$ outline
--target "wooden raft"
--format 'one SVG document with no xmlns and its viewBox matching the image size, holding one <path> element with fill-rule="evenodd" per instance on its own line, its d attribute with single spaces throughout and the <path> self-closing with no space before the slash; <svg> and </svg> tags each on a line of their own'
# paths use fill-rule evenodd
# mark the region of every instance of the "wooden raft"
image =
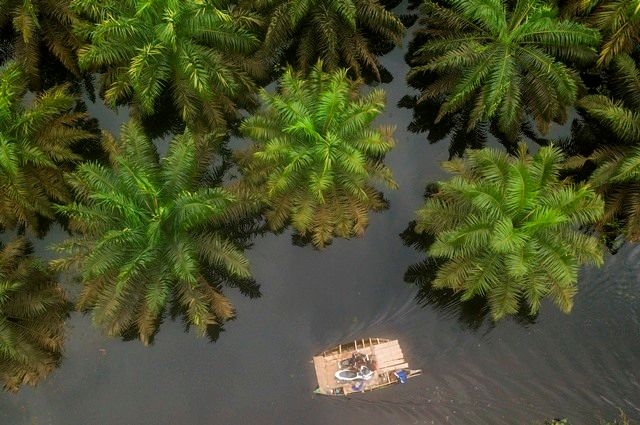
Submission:
<svg viewBox="0 0 640 425">
<path fill-rule="evenodd" d="M 408 369 L 408 364 L 405 360 L 402 350 L 397 340 L 392 340 L 377 338 L 370 338 L 355 341 L 347 344 L 342 344 L 332 349 L 313 357 L 313 361 L 318 381 L 318 393 L 333 395 L 344 395 L 355 392 L 352 388 L 353 382 L 344 382 L 336 380 L 335 374 L 339 369 L 341 360 L 350 358 L 355 351 L 369 356 L 375 365 L 375 376 L 369 380 L 365 381 L 362 391 L 368 391 L 399 382 L 393 372 L 400 369 Z M 410 373 L 409 377 L 415 376 L 422 371 L 417 370 Z"/>
</svg>

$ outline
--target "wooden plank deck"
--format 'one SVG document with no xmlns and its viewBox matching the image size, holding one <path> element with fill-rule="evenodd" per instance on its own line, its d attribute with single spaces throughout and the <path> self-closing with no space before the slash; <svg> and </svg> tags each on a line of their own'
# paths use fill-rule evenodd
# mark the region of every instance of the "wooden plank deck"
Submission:
<svg viewBox="0 0 640 425">
<path fill-rule="evenodd" d="M 322 393 L 329 394 L 333 391 L 340 390 L 347 394 L 355 392 L 352 388 L 353 382 L 344 382 L 336 380 L 335 374 L 339 369 L 340 360 L 351 358 L 352 353 L 356 351 L 369 356 L 374 361 L 376 376 L 364 382 L 364 392 L 391 384 L 397 380 L 392 373 L 399 369 L 408 369 L 408 364 L 404 358 L 402 350 L 397 340 L 392 341 L 375 338 L 354 341 L 356 342 L 346 345 L 349 349 L 340 349 L 344 346 L 335 347 L 338 348 L 313 357 L 313 361 L 318 381 L 319 388 Z"/>
</svg>

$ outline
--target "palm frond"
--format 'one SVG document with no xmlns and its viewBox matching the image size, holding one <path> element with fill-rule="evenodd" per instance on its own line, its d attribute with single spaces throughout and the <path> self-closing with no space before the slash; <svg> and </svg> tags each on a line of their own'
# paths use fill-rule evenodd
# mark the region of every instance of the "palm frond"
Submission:
<svg viewBox="0 0 640 425">
<path fill-rule="evenodd" d="M 140 125 L 132 121 L 122 127 L 119 140 L 109 137 L 105 139 L 113 167 L 109 168 L 98 164 L 85 163 L 67 178 L 79 201 L 58 208 L 70 221 L 70 226 L 77 231 L 76 235 L 55 248 L 68 255 L 53 263 L 58 268 L 79 268 L 84 287 L 79 303 L 81 309 L 91 312 L 94 322 L 110 335 L 120 335 L 134 329 L 144 344 L 149 344 L 157 331 L 167 304 L 185 307 L 185 316 L 200 329 L 230 316 L 232 309 L 217 287 L 229 274 L 249 278 L 248 263 L 242 251 L 245 239 L 227 236 L 226 226 L 241 212 L 230 211 L 236 197 L 221 187 L 203 187 L 211 158 L 205 140 L 199 140 L 189 131 L 175 137 L 165 158 L 160 159 L 152 142 L 142 130 Z M 221 270 L 220 274 L 211 274 L 212 267 Z"/>
<path fill-rule="evenodd" d="M 254 141 L 254 145 L 238 157 L 243 177 L 242 185 L 255 191 L 265 197 L 267 204 L 266 219 L 272 229 L 280 230 L 290 223 L 300 235 L 310 237 L 319 248 L 326 245 L 333 236 L 349 237 L 361 234 L 368 223 L 367 211 L 379 209 L 380 194 L 370 186 L 373 179 L 393 188 L 397 186 L 389 170 L 382 161 L 383 157 L 394 145 L 391 128 L 383 127 L 371 130 L 370 125 L 384 108 L 384 92 L 376 89 L 364 97 L 358 94 L 359 84 L 348 79 L 346 70 L 324 72 L 322 63 L 317 63 L 306 79 L 288 69 L 280 80 L 279 90 L 276 94 L 262 93 L 263 109 L 242 123 L 241 132 Z"/>
<path fill-rule="evenodd" d="M 424 206 L 416 212 L 415 232 L 424 232 L 435 239 L 426 252 L 432 258 L 437 258 L 441 265 L 432 284 L 438 288 L 449 288 L 460 293 L 463 300 L 479 297 L 486 297 L 494 319 L 517 313 L 525 304 L 534 315 L 544 298 L 550 295 L 563 311 L 568 312 L 572 305 L 572 298 L 576 291 L 577 271 L 580 264 L 602 265 L 602 248 L 597 238 L 579 232 L 578 227 L 597 223 L 604 215 L 604 203 L 591 186 L 585 185 L 576 186 L 561 178 L 559 172 L 565 157 L 552 145 L 540 149 L 534 156 L 527 155 L 526 146 L 521 145 L 516 158 L 491 149 L 469 150 L 466 158 L 445 162 L 445 169 L 455 175 L 452 179 L 439 183 L 437 192 L 429 196 Z"/>
</svg>

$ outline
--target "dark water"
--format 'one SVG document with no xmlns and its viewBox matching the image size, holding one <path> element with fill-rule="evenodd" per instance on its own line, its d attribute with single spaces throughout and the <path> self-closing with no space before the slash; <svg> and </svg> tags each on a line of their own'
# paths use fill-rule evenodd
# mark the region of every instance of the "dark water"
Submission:
<svg viewBox="0 0 640 425">
<path fill-rule="evenodd" d="M 402 281 L 406 267 L 422 258 L 398 238 L 421 203 L 425 183 L 444 176 L 437 163 L 447 158 L 447 142 L 427 145 L 424 136 L 406 132 L 412 111 L 395 107 L 400 98 L 411 91 L 404 84 L 405 65 L 402 50 L 396 49 L 381 60 L 397 78 L 385 87 L 388 94 L 388 109 L 380 121 L 396 125 L 398 145 L 387 157 L 401 188 L 389 194 L 391 210 L 375 216 L 364 238 L 348 241 L 337 241 L 324 252 L 292 246 L 288 235 L 270 236 L 258 240 L 249 255 L 255 277 L 262 286 L 262 298 L 251 300 L 229 289 L 239 316 L 226 326 L 216 344 L 184 332 L 181 323 L 165 322 L 152 347 L 104 337 L 91 326 L 89 318 L 75 314 L 70 321 L 65 363 L 36 389 L 24 388 L 16 395 L 0 393 L 0 425 L 54 424 L 59 425 L 272 424 L 527 424 L 546 417 L 567 416 L 576 424 L 597 424 L 601 417 L 613 418 L 621 408 L 634 420 L 640 419 L 640 247 L 628 246 L 608 258 L 604 268 L 583 270 L 573 313 L 566 316 L 545 304 L 536 323 L 525 326 L 508 319 L 473 331 L 459 321 L 457 311 L 418 306 L 414 299 L 416 289 Z M 403 385 L 345 400 L 314 396 L 314 370 L 309 361 L 314 353 L 345 340 L 370 336 L 399 338 L 411 366 L 424 368 L 425 374 Z M 98 105 L 90 109 L 105 127 L 115 131 L 126 117 L 126 110 L 114 115 Z M 55 231 L 39 246 L 44 246 L 65 236 Z"/>
</svg>

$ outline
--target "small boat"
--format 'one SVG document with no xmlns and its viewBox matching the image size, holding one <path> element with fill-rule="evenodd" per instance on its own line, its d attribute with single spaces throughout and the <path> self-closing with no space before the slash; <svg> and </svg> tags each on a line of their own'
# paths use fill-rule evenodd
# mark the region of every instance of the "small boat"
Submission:
<svg viewBox="0 0 640 425">
<path fill-rule="evenodd" d="M 341 396 L 383 388 L 393 384 L 404 383 L 408 379 L 419 375 L 423 372 L 419 369 L 410 369 L 397 340 L 392 340 L 380 338 L 369 338 L 338 345 L 313 357 L 313 361 L 318 381 L 318 386 L 314 392 L 318 394 Z"/>
</svg>

